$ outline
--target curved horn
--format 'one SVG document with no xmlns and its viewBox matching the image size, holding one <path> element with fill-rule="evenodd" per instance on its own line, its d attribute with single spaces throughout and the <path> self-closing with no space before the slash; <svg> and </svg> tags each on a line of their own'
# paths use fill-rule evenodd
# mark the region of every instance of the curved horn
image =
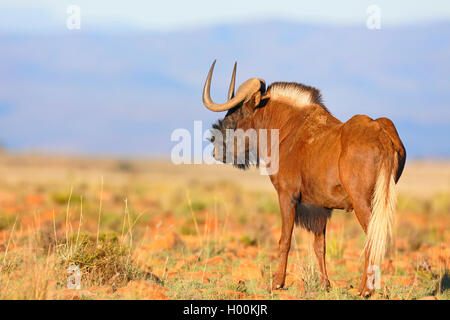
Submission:
<svg viewBox="0 0 450 320">
<path fill-rule="evenodd" d="M 210 69 L 204 86 L 203 93 L 203 103 L 207 109 L 215 112 L 219 112 L 228 110 L 236 106 L 254 93 L 261 89 L 261 83 L 265 81 L 260 79 L 252 78 L 244 82 L 238 89 L 235 96 L 228 101 L 222 104 L 218 104 L 213 102 L 210 96 L 210 92 L 211 82 L 213 72 L 216 61 L 215 59 Z M 234 82 L 232 78 L 232 83 Z"/>
<path fill-rule="evenodd" d="M 228 101 L 232 99 L 234 96 L 235 87 L 236 73 L 237 62 L 235 62 L 233 71 L 232 76 L 230 83 L 228 94 Z"/>
</svg>

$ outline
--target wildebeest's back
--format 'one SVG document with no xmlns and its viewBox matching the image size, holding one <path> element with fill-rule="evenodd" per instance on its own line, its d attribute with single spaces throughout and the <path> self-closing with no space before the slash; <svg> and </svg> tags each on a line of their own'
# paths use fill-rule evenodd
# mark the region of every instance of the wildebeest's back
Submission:
<svg viewBox="0 0 450 320">
<path fill-rule="evenodd" d="M 405 150 L 392 121 L 386 118 L 379 118 L 374 120 L 365 115 L 355 115 L 345 123 L 342 126 L 341 140 L 342 152 L 347 152 L 349 148 L 356 149 L 360 156 L 366 159 L 371 155 L 374 157 L 380 156 L 383 150 L 386 154 L 392 156 L 397 152 L 399 157 L 399 162 L 404 162 L 406 154 Z M 403 169 L 403 164 L 401 166 Z"/>
<path fill-rule="evenodd" d="M 373 151 L 373 148 L 381 148 L 380 134 L 382 133 L 382 127 L 380 123 L 365 115 L 355 115 L 342 125 L 341 140 L 342 151 L 346 152 L 348 148 L 358 148 L 362 156 L 367 155 L 366 152 Z"/>
</svg>

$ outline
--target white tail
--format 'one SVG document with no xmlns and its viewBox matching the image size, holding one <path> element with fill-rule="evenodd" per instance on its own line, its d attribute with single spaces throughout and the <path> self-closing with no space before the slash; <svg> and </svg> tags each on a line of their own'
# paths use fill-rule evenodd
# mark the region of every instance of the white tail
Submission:
<svg viewBox="0 0 450 320">
<path fill-rule="evenodd" d="M 387 166 L 383 164 L 377 178 L 373 194 L 372 203 L 372 213 L 369 224 L 367 234 L 367 238 L 365 246 L 365 252 L 369 251 L 369 266 L 379 265 L 384 258 L 389 241 L 392 236 L 393 223 L 396 204 L 395 182 L 391 173 Z"/>
</svg>

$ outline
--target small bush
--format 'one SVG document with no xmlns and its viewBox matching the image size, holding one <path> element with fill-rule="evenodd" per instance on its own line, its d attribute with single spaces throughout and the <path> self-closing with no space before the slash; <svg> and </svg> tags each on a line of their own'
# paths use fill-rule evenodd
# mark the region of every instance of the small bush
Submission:
<svg viewBox="0 0 450 320">
<path fill-rule="evenodd" d="M 94 285 L 110 285 L 117 288 L 125 285 L 128 281 L 142 278 L 143 274 L 138 268 L 134 266 L 129 251 L 129 247 L 121 243 L 115 234 L 101 234 L 97 243 L 96 237 L 88 234 L 80 234 L 77 240 L 77 235 L 73 235 L 59 252 L 61 263 L 64 269 L 72 265 L 79 267 L 82 274 L 82 284 L 91 286 Z"/>
<path fill-rule="evenodd" d="M 15 221 L 15 217 L 11 215 L 5 214 L 7 213 L 0 212 L 0 231 L 5 230 L 7 230 L 11 228 Z"/>
<path fill-rule="evenodd" d="M 195 223 L 193 219 L 191 218 L 189 218 L 181 225 L 180 229 L 180 233 L 183 235 L 195 235 L 197 232 L 195 227 Z"/>
<path fill-rule="evenodd" d="M 249 235 L 244 235 L 239 241 L 245 245 L 252 246 L 256 246 L 258 241 L 257 240 L 256 238 L 248 236 Z"/>
<path fill-rule="evenodd" d="M 81 197 L 82 196 L 71 193 L 73 194 L 70 194 L 70 192 L 59 192 L 52 194 L 52 199 L 54 203 L 61 205 L 66 204 L 69 202 L 69 198 L 72 201 L 80 201 Z"/>
<path fill-rule="evenodd" d="M 200 200 L 193 200 L 192 203 L 192 210 L 198 212 L 198 211 L 202 211 L 206 209 L 206 207 L 207 207 L 205 202 Z"/>
</svg>

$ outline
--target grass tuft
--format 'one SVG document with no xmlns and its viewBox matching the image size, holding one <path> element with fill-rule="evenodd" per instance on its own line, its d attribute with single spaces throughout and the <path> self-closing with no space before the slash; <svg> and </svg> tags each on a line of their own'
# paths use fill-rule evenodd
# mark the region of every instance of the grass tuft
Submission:
<svg viewBox="0 0 450 320">
<path fill-rule="evenodd" d="M 96 286 L 109 285 L 115 288 L 121 287 L 125 285 L 131 280 L 141 279 L 144 275 L 142 271 L 133 264 L 133 260 L 129 253 L 130 251 L 128 246 L 120 242 L 117 235 L 110 233 L 100 233 L 98 239 L 93 235 L 83 233 L 78 235 L 74 235 L 67 240 L 58 251 L 60 266 L 64 270 L 73 265 L 77 266 L 81 270 L 84 286 Z"/>
</svg>

